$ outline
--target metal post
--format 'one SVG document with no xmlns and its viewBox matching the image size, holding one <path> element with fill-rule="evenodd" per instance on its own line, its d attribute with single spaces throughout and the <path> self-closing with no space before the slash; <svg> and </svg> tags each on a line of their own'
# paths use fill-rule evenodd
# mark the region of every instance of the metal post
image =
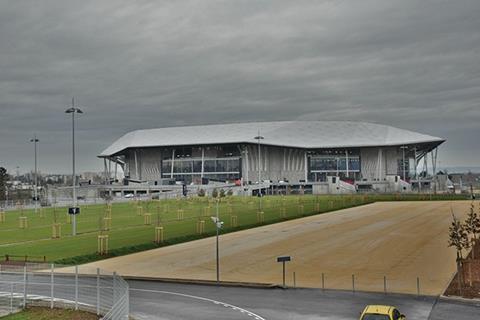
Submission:
<svg viewBox="0 0 480 320">
<path fill-rule="evenodd" d="M 10 313 L 13 313 L 13 297 L 14 285 L 12 282 L 10 288 L 11 289 L 10 294 Z"/>
<path fill-rule="evenodd" d="M 75 268 L 75 310 L 78 310 L 78 265 L 76 265 Z"/>
<path fill-rule="evenodd" d="M 296 274 L 297 273 L 293 272 L 293 285 L 295 289 L 296 287 Z"/>
<path fill-rule="evenodd" d="M 100 315 L 100 270 L 101 269 L 97 268 L 97 274 L 96 289 L 97 293 L 96 291 L 97 298 L 96 296 L 96 311 L 97 315 Z"/>
<path fill-rule="evenodd" d="M 356 275 L 352 274 L 352 292 L 355 293 L 355 276 Z"/>
<path fill-rule="evenodd" d="M 420 296 L 420 280 L 418 276 L 417 279 L 417 296 Z"/>
<path fill-rule="evenodd" d="M 117 299 L 116 294 L 116 272 L 113 272 L 112 281 L 112 290 L 113 300 L 112 305 L 115 305 Z"/>
<path fill-rule="evenodd" d="M 282 262 L 283 268 L 283 288 L 287 287 L 286 286 L 285 273 L 285 261 Z"/>
<path fill-rule="evenodd" d="M 386 276 L 384 276 L 384 294 L 387 294 L 387 289 Z"/>
<path fill-rule="evenodd" d="M 216 253 L 216 279 L 218 285 L 220 281 L 219 259 L 219 214 L 219 199 L 217 199 L 216 208 Z"/>
<path fill-rule="evenodd" d="M 23 300 L 23 308 L 26 308 L 27 292 L 27 268 L 28 267 L 24 266 L 24 275 L 23 279 L 24 281 Z"/>
<path fill-rule="evenodd" d="M 73 198 L 73 208 L 76 208 L 76 184 L 75 163 L 75 112 L 72 112 L 72 169 L 73 167 L 72 174 L 72 178 Z M 73 214 L 72 221 L 72 235 L 76 237 L 76 214 Z M 74 104 L 74 99 L 72 97 L 72 108 Z"/>
<path fill-rule="evenodd" d="M 53 309 L 54 307 L 54 264 L 51 264 L 51 270 L 50 293 L 51 297 L 50 302 L 50 308 Z"/>
<path fill-rule="evenodd" d="M 322 273 L 322 290 L 325 290 L 325 280 L 324 273 Z"/>
<path fill-rule="evenodd" d="M 37 143 L 39 142 L 39 138 L 38 140 L 36 134 L 33 139 L 29 140 L 32 142 L 34 142 L 34 168 L 35 172 L 34 185 L 35 188 L 34 193 L 34 199 L 35 214 L 37 213 L 38 209 L 37 199 L 38 193 L 38 179 L 37 160 Z"/>
<path fill-rule="evenodd" d="M 258 133 L 258 176 L 259 186 L 260 188 L 261 178 L 261 152 L 260 139 L 261 141 L 260 134 L 260 130 Z"/>
</svg>

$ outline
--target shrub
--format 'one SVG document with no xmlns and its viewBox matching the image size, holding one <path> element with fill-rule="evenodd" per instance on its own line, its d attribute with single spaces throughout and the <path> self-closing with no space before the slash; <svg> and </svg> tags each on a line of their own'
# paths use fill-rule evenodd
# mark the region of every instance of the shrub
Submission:
<svg viewBox="0 0 480 320">
<path fill-rule="evenodd" d="M 206 193 L 204 189 L 201 189 L 199 190 L 197 195 L 200 197 L 204 197 Z"/>
<path fill-rule="evenodd" d="M 218 196 L 218 191 L 215 187 L 212 192 L 212 196 L 213 198 L 217 198 Z"/>
</svg>

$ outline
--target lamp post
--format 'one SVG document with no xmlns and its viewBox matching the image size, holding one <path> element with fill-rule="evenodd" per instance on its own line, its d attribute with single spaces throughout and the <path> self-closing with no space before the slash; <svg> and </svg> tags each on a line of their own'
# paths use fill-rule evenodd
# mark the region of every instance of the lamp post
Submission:
<svg viewBox="0 0 480 320">
<path fill-rule="evenodd" d="M 259 189 L 258 189 L 260 200 L 259 204 L 260 206 L 260 212 L 262 208 L 262 206 L 261 201 L 262 203 L 261 196 L 262 198 L 261 189 L 261 148 L 260 143 L 264 138 L 264 137 L 260 135 L 260 131 L 259 129 L 258 134 L 256 137 L 253 138 L 256 139 L 258 142 L 258 183 Z"/>
<path fill-rule="evenodd" d="M 212 221 L 215 223 L 216 227 L 216 279 L 218 285 L 220 281 L 219 258 L 219 232 L 222 227 L 224 223 L 220 220 L 219 215 L 219 203 L 220 199 L 218 197 L 216 200 L 216 215 L 215 217 L 211 217 Z"/>
<path fill-rule="evenodd" d="M 37 143 L 39 142 L 39 138 L 38 140 L 35 134 L 33 138 L 29 141 L 34 143 L 34 169 L 35 173 L 34 182 L 34 200 L 35 210 L 35 214 L 37 214 L 37 210 L 38 192 L 37 194 L 38 187 L 37 168 Z"/>
<path fill-rule="evenodd" d="M 72 202 L 73 212 L 71 211 L 68 213 L 72 214 L 72 236 L 76 236 L 76 219 L 77 209 L 76 188 L 76 184 L 75 161 L 75 114 L 77 113 L 82 115 L 83 111 L 75 107 L 74 102 L 74 98 L 72 98 L 72 106 L 64 112 L 72 115 L 72 188 L 73 200 Z"/>
</svg>

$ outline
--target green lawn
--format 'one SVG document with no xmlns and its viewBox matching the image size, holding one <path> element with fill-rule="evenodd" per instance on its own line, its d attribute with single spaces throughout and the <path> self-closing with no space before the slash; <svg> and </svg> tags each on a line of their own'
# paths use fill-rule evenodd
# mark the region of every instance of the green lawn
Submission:
<svg viewBox="0 0 480 320">
<path fill-rule="evenodd" d="M 107 214 L 107 204 L 81 206 L 81 214 L 77 216 L 77 237 L 71 237 L 71 226 L 66 208 L 43 208 L 41 213 L 35 214 L 33 210 L 19 210 L 5 212 L 5 222 L 0 222 L 0 259 L 6 255 L 18 260 L 27 254 L 29 260 L 41 260 L 44 255 L 49 262 L 77 256 L 91 255 L 87 260 L 96 260 L 97 238 L 100 233 L 109 234 L 109 247 L 113 255 L 148 249 L 154 247 L 154 230 L 156 226 L 163 225 L 165 244 L 185 241 L 214 234 L 214 225 L 209 217 L 215 214 L 215 199 L 207 198 L 196 198 L 192 199 L 179 199 L 118 203 L 112 204 L 111 215 L 111 226 L 108 231 L 98 231 L 104 227 L 103 219 Z M 225 223 L 222 233 L 259 225 L 266 224 L 373 202 L 394 200 L 465 199 L 465 196 L 438 196 L 418 195 L 369 195 L 321 196 L 306 195 L 302 196 L 269 196 L 262 199 L 263 222 L 259 220 L 260 197 L 230 197 L 222 198 L 219 204 L 220 217 Z M 52 224 L 56 222 L 61 224 L 61 238 L 52 240 Z M 201 220 L 205 221 L 205 231 L 201 236 L 197 232 L 197 223 Z M 19 226 L 20 217 L 27 217 L 29 227 L 22 229 Z M 145 226 L 142 212 L 151 214 L 151 224 Z M 232 225 L 233 220 L 236 216 L 237 226 Z M 128 246 L 132 249 L 121 251 Z M 179 209 L 184 214 L 179 217 Z"/>
</svg>

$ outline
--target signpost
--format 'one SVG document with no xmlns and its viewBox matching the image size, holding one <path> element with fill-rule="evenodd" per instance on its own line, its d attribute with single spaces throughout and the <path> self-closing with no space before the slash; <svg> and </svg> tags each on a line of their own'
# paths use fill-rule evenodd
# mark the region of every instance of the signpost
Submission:
<svg viewBox="0 0 480 320">
<path fill-rule="evenodd" d="M 80 213 L 80 208 L 78 207 L 69 207 L 68 210 L 68 214 L 73 215 L 81 214 Z"/>
<path fill-rule="evenodd" d="M 283 288 L 286 288 L 286 277 L 285 273 L 286 273 L 285 267 L 285 263 L 291 261 L 291 257 L 289 256 L 279 256 L 281 257 L 277 257 L 277 262 L 282 263 L 283 269 Z"/>
</svg>

